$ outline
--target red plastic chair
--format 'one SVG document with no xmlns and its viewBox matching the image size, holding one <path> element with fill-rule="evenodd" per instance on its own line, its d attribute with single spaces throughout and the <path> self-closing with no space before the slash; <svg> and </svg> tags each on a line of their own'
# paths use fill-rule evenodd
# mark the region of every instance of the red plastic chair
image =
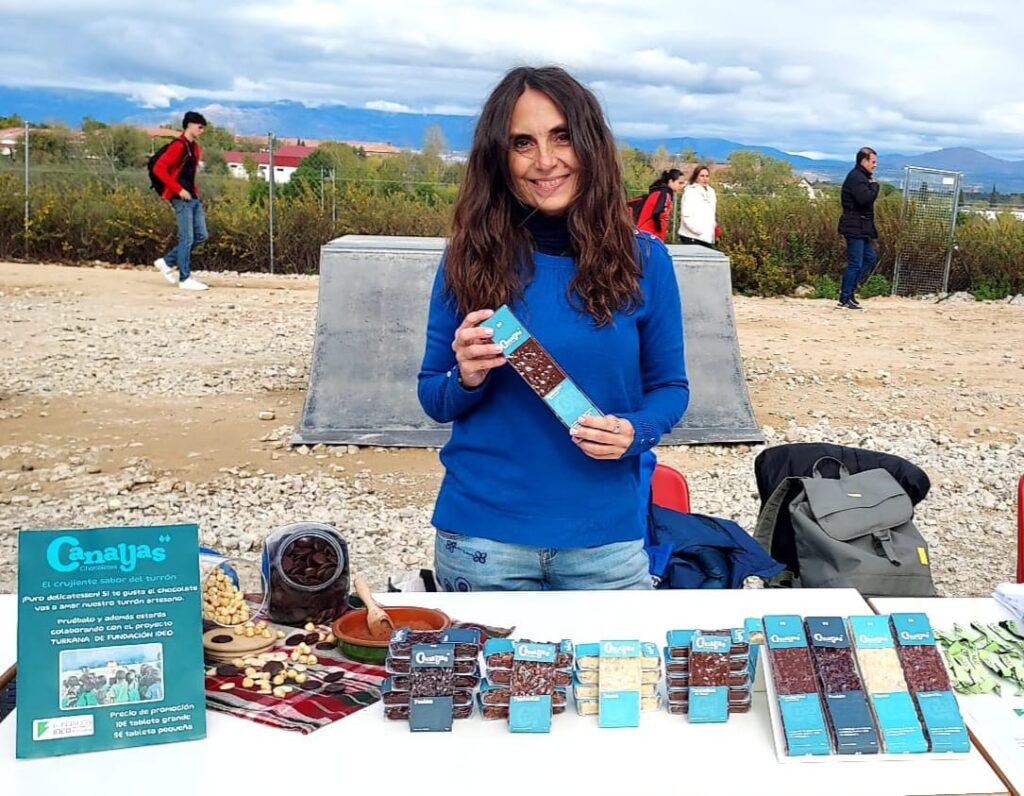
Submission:
<svg viewBox="0 0 1024 796">
<path fill-rule="evenodd" d="M 652 479 L 652 500 L 656 505 L 685 513 L 690 513 L 690 499 L 688 483 L 682 473 L 667 465 L 659 463 L 656 467 Z"/>
<path fill-rule="evenodd" d="M 1017 571 L 1016 578 L 1018 583 L 1024 583 L 1024 475 L 1022 475 L 1018 485 L 1018 528 L 1017 551 Z"/>
</svg>

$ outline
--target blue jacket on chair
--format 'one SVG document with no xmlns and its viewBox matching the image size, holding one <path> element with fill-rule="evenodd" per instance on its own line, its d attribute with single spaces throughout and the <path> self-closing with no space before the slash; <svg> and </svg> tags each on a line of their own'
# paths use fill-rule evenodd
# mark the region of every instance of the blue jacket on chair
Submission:
<svg viewBox="0 0 1024 796">
<path fill-rule="evenodd" d="M 659 588 L 683 589 L 688 588 L 740 588 L 747 577 L 755 575 L 768 580 L 781 572 L 784 566 L 771 558 L 737 523 L 730 520 L 697 514 L 686 514 L 651 504 L 646 549 L 651 560 L 651 574 L 660 578 Z"/>
</svg>

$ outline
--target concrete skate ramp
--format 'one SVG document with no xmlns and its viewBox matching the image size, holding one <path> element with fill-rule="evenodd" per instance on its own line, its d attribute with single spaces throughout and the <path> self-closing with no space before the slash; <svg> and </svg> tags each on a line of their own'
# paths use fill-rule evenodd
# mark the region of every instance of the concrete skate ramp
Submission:
<svg viewBox="0 0 1024 796">
<path fill-rule="evenodd" d="M 424 335 L 431 287 L 444 244 L 443 238 L 345 236 L 322 246 L 318 308 L 309 384 L 300 425 L 292 440 L 294 444 L 349 444 L 406 447 L 442 446 L 450 430 L 425 416 L 416 397 L 417 376 L 424 349 Z M 670 246 L 684 306 L 686 357 L 691 393 L 690 404 L 684 419 L 661 443 L 680 444 L 764 441 L 753 417 L 739 353 L 732 304 L 729 259 L 717 251 L 698 246 Z"/>
</svg>

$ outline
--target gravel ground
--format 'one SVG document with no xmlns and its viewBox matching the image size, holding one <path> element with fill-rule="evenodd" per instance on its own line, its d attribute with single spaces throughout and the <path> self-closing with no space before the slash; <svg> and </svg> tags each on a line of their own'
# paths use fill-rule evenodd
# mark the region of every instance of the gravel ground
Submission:
<svg viewBox="0 0 1024 796">
<path fill-rule="evenodd" d="M 441 475 L 435 451 L 395 451 L 349 447 L 292 449 L 287 443 L 301 408 L 316 310 L 316 278 L 210 275 L 214 290 L 198 297 L 167 290 L 156 272 L 0 264 L 0 337 L 6 344 L 0 363 L 0 591 L 15 590 L 16 534 L 21 529 L 197 522 L 206 545 L 255 557 L 268 530 L 299 519 L 323 520 L 344 529 L 355 564 L 377 589 L 396 571 L 430 565 L 432 554 L 431 506 Z M 797 441 L 830 441 L 897 453 L 925 468 L 934 483 L 930 497 L 918 508 L 917 523 L 932 547 L 936 582 L 944 595 L 981 595 L 1013 575 L 1016 538 L 1014 497 L 1017 477 L 1024 472 L 1023 307 L 882 299 L 857 319 L 838 318 L 823 301 L 735 299 L 741 345 L 753 402 L 769 444 Z M 658 449 L 661 459 L 686 471 L 697 511 L 734 518 L 752 530 L 757 508 L 752 461 L 763 445 Z"/>
</svg>

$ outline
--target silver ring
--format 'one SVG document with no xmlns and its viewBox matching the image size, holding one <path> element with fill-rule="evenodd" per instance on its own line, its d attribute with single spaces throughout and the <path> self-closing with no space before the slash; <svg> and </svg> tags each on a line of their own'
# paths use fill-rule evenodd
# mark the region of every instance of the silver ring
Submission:
<svg viewBox="0 0 1024 796">
<path fill-rule="evenodd" d="M 618 434 L 620 430 L 621 426 L 621 421 L 617 418 L 612 429 L 612 434 Z"/>
</svg>

